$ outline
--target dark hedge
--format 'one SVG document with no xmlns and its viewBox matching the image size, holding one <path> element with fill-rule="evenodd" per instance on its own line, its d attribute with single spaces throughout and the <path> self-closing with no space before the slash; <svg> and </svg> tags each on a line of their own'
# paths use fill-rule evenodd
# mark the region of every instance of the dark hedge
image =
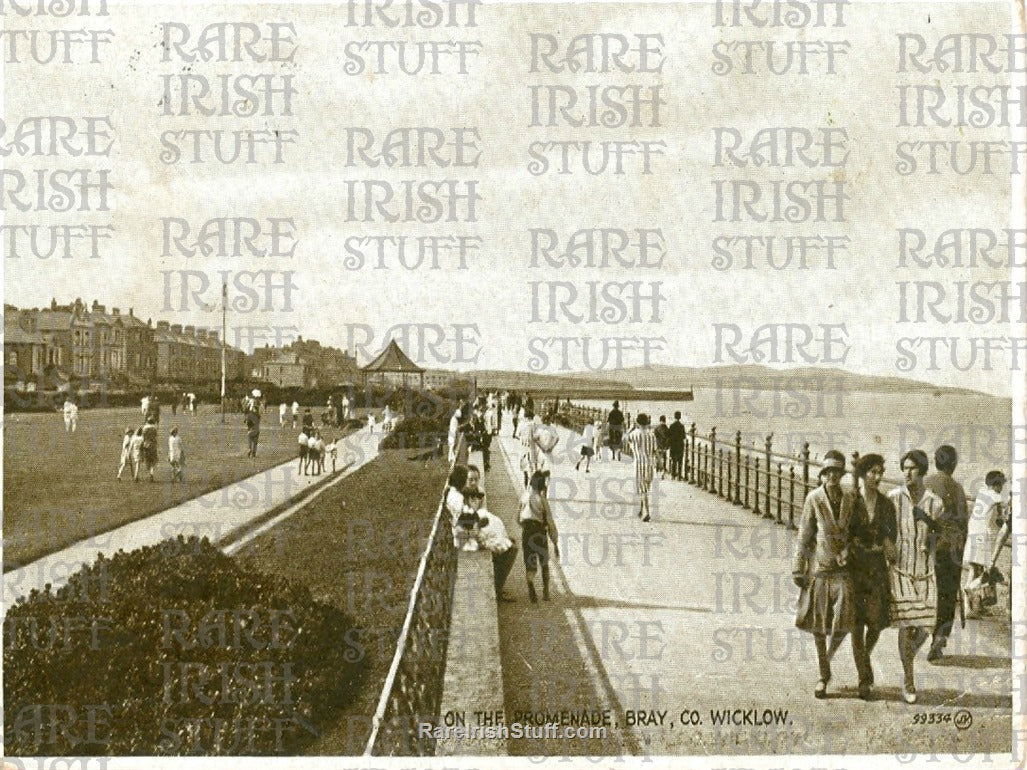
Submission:
<svg viewBox="0 0 1027 770">
<path fill-rule="evenodd" d="M 34 592 L 9 608 L 5 621 L 4 670 L 4 733 L 6 753 L 11 756 L 68 755 L 263 755 L 292 753 L 318 735 L 321 726 L 350 701 L 365 667 L 359 648 L 349 644 L 353 623 L 343 612 L 313 599 L 309 590 L 272 575 L 245 570 L 205 539 L 181 538 L 98 561 L 74 574 L 64 588 Z"/>
</svg>

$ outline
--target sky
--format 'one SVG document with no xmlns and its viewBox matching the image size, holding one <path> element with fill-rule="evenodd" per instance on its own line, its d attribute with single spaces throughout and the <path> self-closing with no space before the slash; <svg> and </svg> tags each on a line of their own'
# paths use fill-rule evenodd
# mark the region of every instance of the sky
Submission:
<svg viewBox="0 0 1027 770">
<path fill-rule="evenodd" d="M 313 6 L 120 7 L 76 25 L 114 30 L 97 63 L 5 66 L 5 149 L 19 120 L 33 115 L 109 116 L 113 141 L 109 157 L 6 157 L 31 185 L 36 169 L 110 170 L 110 211 L 23 212 L 5 197 L 6 225 L 110 224 L 115 228 L 99 259 L 13 256 L 5 239 L 4 301 L 26 308 L 81 298 L 171 322 L 220 328 L 220 284 L 229 279 L 228 340 L 244 349 L 304 337 L 371 355 L 398 334 L 418 362 L 430 367 L 531 370 L 555 374 L 622 363 L 697 366 L 739 362 L 720 341 L 737 339 L 735 356 L 772 366 L 823 364 L 861 373 L 900 376 L 1009 396 L 1023 369 L 1011 370 L 1011 354 L 993 341 L 992 360 L 968 366 L 974 337 L 1026 337 L 1018 310 L 1013 323 L 938 320 L 956 313 L 958 287 L 1024 279 L 1011 267 L 920 267 L 900 257 L 898 228 L 922 229 L 930 244 L 948 227 L 1000 231 L 1022 221 L 1008 174 L 897 173 L 899 141 L 1008 141 L 1008 127 L 899 127 L 899 86 L 945 86 L 1001 83 L 1002 75 L 900 72 L 897 34 L 915 32 L 931 39 L 956 31 L 1005 32 L 1009 22 L 1006 4 L 934 4 L 928 24 L 920 6 L 864 3 L 848 9 L 844 28 L 714 27 L 712 5 L 488 5 L 473 28 L 347 27 L 344 9 Z M 185 61 L 174 49 L 165 56 L 163 24 L 186 21 L 193 42 L 206 24 L 230 21 L 289 24 L 288 61 Z M 747 144 L 760 129 L 798 127 L 817 137 L 827 130 L 847 153 L 844 165 L 716 166 L 714 128 L 733 129 Z M 288 256 L 187 255 L 164 238 L 165 222 L 185 220 L 194 234 L 210 219 L 289 220 Z M 755 182 L 765 202 L 779 183 L 804 194 L 807 184 L 844 185 L 844 221 L 718 221 L 717 182 L 722 213 Z M 463 166 L 455 167 L 452 145 L 436 152 L 449 166 L 370 167 L 347 151 L 352 128 L 371 131 L 377 152 L 387 132 L 417 125 L 468 139 Z M 464 198 L 455 204 L 455 221 L 363 221 L 365 181 L 402 198 L 404 183 L 439 185 L 475 196 L 473 219 Z M 260 131 L 296 139 L 283 147 L 283 163 L 267 162 L 268 144 L 254 164 L 189 163 L 183 131 Z M 172 90 L 172 109 L 163 106 L 165 87 L 206 78 L 213 92 L 198 102 L 219 111 L 220 76 L 245 89 L 267 81 L 292 93 L 272 95 L 270 116 L 181 115 L 180 92 Z M 656 245 L 645 264 L 632 244 L 607 267 L 546 261 L 532 252 L 533 232 L 554 231 L 559 256 L 575 232 L 598 229 L 635 244 L 642 229 Z M 824 72 L 823 53 L 811 54 L 811 74 L 746 75 L 736 42 L 774 41 L 778 55 L 798 41 L 848 43 L 832 74 Z M 659 91 L 658 116 L 643 102 L 638 125 L 576 126 L 547 114 L 545 97 L 579 99 L 568 115 L 586 118 L 590 86 L 610 100 Z M 452 252 L 408 270 L 391 251 L 383 264 L 353 261 L 355 237 L 404 237 L 411 251 L 426 236 L 474 245 L 464 263 Z M 532 56 L 532 33 L 537 47 L 556 43 L 559 58 L 575 35 L 596 34 L 593 63 L 603 61 L 601 44 L 630 47 L 621 59 L 637 70 L 552 72 Z M 771 268 L 759 253 L 753 269 L 738 268 L 743 240 L 772 237 L 779 256 L 787 238 L 832 238 L 845 245 L 830 265 L 822 252 L 810 254 L 807 267 Z M 553 173 L 564 141 L 588 142 L 594 163 L 602 147 L 655 147 L 649 174 L 640 173 L 639 155 L 624 155 L 624 173 L 586 174 L 577 144 L 574 173 Z M 413 57 L 418 43 L 467 46 L 467 74 L 454 73 L 456 56 L 441 54 L 440 74 L 395 72 L 399 41 Z M 917 323 L 915 304 L 900 305 L 900 295 L 946 296 Z M 376 75 L 368 44 L 391 41 L 383 56 L 391 72 Z M 638 72 L 640 38 L 650 45 L 649 72 Z M 713 243 L 732 250 L 735 263 L 724 270 Z M 722 76 L 715 67 L 730 55 L 734 70 Z M 540 156 L 551 163 L 547 173 L 533 174 Z M 543 94 L 534 122 L 532 94 Z M 636 307 L 616 300 L 640 296 Z"/>
</svg>

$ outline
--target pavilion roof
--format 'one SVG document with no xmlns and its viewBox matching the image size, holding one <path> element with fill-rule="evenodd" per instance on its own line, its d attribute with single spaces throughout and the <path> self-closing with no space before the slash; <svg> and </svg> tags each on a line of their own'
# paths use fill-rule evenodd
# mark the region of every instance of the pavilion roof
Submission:
<svg viewBox="0 0 1027 770">
<path fill-rule="evenodd" d="M 413 362 L 403 351 L 395 340 L 391 340 L 385 349 L 373 360 L 361 369 L 369 373 L 376 372 L 397 372 L 422 374 L 426 371 Z"/>
</svg>

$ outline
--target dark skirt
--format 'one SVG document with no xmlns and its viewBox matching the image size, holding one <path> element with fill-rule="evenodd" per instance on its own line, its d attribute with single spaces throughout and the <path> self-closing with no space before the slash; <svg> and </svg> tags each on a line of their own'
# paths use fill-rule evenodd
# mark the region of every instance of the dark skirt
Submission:
<svg viewBox="0 0 1027 770">
<path fill-rule="evenodd" d="M 890 626 L 890 585 L 889 572 L 883 554 L 871 553 L 853 565 L 852 579 L 855 603 L 855 616 L 858 623 L 880 630 Z"/>
<path fill-rule="evenodd" d="M 814 634 L 832 635 L 852 632 L 855 622 L 855 607 L 853 586 L 849 576 L 843 572 L 821 575 L 814 575 L 799 596 L 796 620 L 796 627 Z"/>
<path fill-rule="evenodd" d="M 611 448 L 619 448 L 621 445 L 623 437 L 623 429 L 620 427 L 610 426 L 608 429 L 608 443 Z"/>
</svg>

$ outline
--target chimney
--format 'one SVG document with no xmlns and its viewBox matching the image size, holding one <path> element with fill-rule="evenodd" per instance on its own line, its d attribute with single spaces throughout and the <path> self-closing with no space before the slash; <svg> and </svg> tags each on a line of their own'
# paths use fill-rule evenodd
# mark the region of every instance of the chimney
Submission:
<svg viewBox="0 0 1027 770">
<path fill-rule="evenodd" d="M 175 324 L 170 327 L 171 331 L 177 334 L 182 334 L 183 328 L 181 324 Z"/>
<path fill-rule="evenodd" d="M 165 331 L 170 329 L 170 323 L 166 321 L 158 321 L 156 329 L 161 330 L 165 330 Z"/>
</svg>

